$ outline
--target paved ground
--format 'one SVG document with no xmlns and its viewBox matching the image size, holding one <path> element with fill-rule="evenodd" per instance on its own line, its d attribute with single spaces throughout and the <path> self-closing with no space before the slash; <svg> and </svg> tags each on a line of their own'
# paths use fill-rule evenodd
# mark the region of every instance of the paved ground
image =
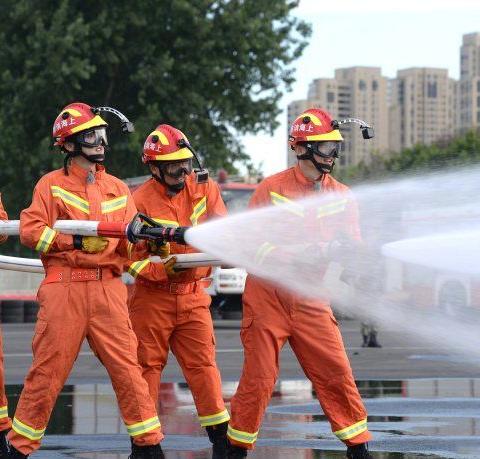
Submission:
<svg viewBox="0 0 480 459">
<path fill-rule="evenodd" d="M 447 349 L 433 348 L 417 338 L 400 334 L 393 329 L 381 331 L 379 336 L 383 346 L 381 349 L 361 348 L 360 326 L 358 322 L 351 320 L 341 321 L 341 329 L 355 375 L 357 379 L 395 379 L 443 377 L 480 377 L 480 361 L 475 364 L 464 355 L 456 355 Z M 31 361 L 31 341 L 33 330 L 33 324 L 3 324 L 5 361 L 7 370 L 7 384 L 21 384 Z M 241 372 L 243 355 L 239 337 L 238 322 L 220 321 L 216 330 L 217 348 L 217 360 L 224 381 L 238 381 Z M 92 355 L 85 343 L 68 382 L 72 384 L 109 381 L 104 369 Z M 282 355 L 281 364 L 281 379 L 299 379 L 305 377 L 291 350 L 287 345 Z M 172 355 L 162 380 L 168 382 L 184 381 L 176 362 Z"/>
<path fill-rule="evenodd" d="M 376 439 L 371 444 L 375 459 L 430 458 L 480 459 L 480 384 L 478 363 L 444 349 L 432 348 L 417 339 L 401 335 L 392 330 L 381 330 L 380 337 L 383 349 L 358 348 L 360 342 L 359 325 L 356 321 L 341 321 L 341 328 L 358 383 L 369 412 L 369 425 Z M 104 370 L 89 351 L 88 347 L 84 347 L 54 411 L 43 447 L 34 457 L 57 459 L 75 458 L 84 459 L 124 459 L 128 456 L 129 442 L 118 414 L 115 398 Z M 258 447 L 251 457 L 277 459 L 344 458 L 343 446 L 334 439 L 310 385 L 288 346 L 282 356 L 281 379 L 277 385 L 261 431 Z M 196 420 L 193 400 L 173 356 L 163 378 L 160 413 L 166 436 L 164 444 L 167 459 L 205 459 L 210 457 L 207 440 Z M 3 325 L 5 358 L 10 406 L 14 406 L 30 361 L 30 345 L 33 325 Z M 241 369 L 242 353 L 237 322 L 221 322 L 217 328 L 218 363 L 222 371 L 224 397 L 228 403 L 236 388 Z"/>
</svg>

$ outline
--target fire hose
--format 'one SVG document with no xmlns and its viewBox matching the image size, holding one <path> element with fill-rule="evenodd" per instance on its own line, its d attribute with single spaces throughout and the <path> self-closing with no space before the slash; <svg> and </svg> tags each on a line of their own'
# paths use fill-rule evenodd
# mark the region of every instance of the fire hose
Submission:
<svg viewBox="0 0 480 459">
<path fill-rule="evenodd" d="M 186 245 L 185 236 L 190 227 L 169 227 L 159 224 L 154 220 L 142 214 L 137 214 L 131 222 L 107 222 L 76 220 L 58 220 L 53 226 L 54 230 L 64 234 L 87 236 L 96 236 L 121 239 L 127 239 L 132 243 L 136 243 L 141 240 L 147 240 L 154 241 L 158 244 L 173 242 Z M 0 255 L 0 269 L 28 272 L 40 273 L 44 272 L 41 260 Z M 190 254 L 175 254 L 176 259 L 175 268 L 183 269 L 204 266 L 218 266 L 223 263 L 218 259 L 205 253 L 194 253 Z M 18 236 L 20 223 L 17 219 L 7 221 L 0 221 L 0 235 Z M 154 256 L 150 258 L 152 262 L 161 262 L 160 258 Z"/>
</svg>

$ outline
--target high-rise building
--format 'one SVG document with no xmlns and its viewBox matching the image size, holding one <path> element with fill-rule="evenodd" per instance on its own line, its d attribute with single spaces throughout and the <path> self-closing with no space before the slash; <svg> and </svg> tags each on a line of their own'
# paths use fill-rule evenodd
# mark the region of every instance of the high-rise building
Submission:
<svg viewBox="0 0 480 459">
<path fill-rule="evenodd" d="M 460 50 L 460 66 L 459 99 L 459 121 L 461 130 L 466 130 L 480 127 L 480 33 L 472 33 L 463 35 L 463 41 Z"/>
<path fill-rule="evenodd" d="M 397 78 L 391 84 L 390 117 L 390 150 L 398 152 L 405 148 L 409 148 L 417 144 L 430 144 L 438 140 L 452 136 L 455 132 L 456 124 L 456 88 L 455 81 L 449 78 L 447 69 L 425 68 L 410 68 L 397 71 Z"/>
<path fill-rule="evenodd" d="M 362 161 L 369 163 L 373 152 L 386 152 L 388 148 L 388 126 L 387 79 L 381 75 L 381 69 L 377 67 L 350 67 L 352 68 L 336 69 L 334 78 L 319 78 L 312 81 L 308 91 L 307 99 L 293 102 L 288 107 L 288 126 L 305 109 L 311 107 L 325 108 L 334 118 L 339 119 L 354 117 L 362 119 L 375 127 L 375 136 L 374 140 L 364 141 L 359 126 L 352 124 L 341 127 L 345 140 L 342 152 L 337 162 L 338 166 L 355 165 Z M 295 157 L 289 152 L 289 165 L 294 163 Z"/>
</svg>

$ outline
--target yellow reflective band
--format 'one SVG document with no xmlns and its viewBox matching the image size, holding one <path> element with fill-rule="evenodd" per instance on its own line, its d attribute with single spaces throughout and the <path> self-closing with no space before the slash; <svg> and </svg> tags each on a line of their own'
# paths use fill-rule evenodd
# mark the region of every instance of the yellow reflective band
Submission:
<svg viewBox="0 0 480 459">
<path fill-rule="evenodd" d="M 129 242 L 127 242 L 127 253 L 128 259 L 131 259 L 132 255 L 133 247 L 133 243 Z"/>
<path fill-rule="evenodd" d="M 108 125 L 105 120 L 98 115 L 97 115 L 89 121 L 85 123 L 79 125 L 71 129 L 71 132 L 74 133 L 87 130 L 91 128 L 102 126 L 108 126 Z"/>
<path fill-rule="evenodd" d="M 334 431 L 334 435 L 338 438 L 343 441 L 348 440 L 357 436 L 367 430 L 367 419 L 364 419 L 350 426 L 335 432 Z"/>
<path fill-rule="evenodd" d="M 283 196 L 276 192 L 270 191 L 270 196 L 273 204 L 280 206 L 284 205 L 285 209 L 296 215 L 303 217 L 304 215 L 303 208 L 291 200 Z"/>
<path fill-rule="evenodd" d="M 245 443 L 248 444 L 253 444 L 257 439 L 258 435 L 258 431 L 252 434 L 252 433 L 245 432 L 234 429 L 229 425 L 228 428 L 227 434 L 230 438 L 239 442 Z"/>
<path fill-rule="evenodd" d="M 307 141 L 342 141 L 344 140 L 339 130 L 337 128 L 336 130 L 332 130 L 331 132 L 316 135 L 306 136 Z"/>
<path fill-rule="evenodd" d="M 347 203 L 346 199 L 343 200 L 334 202 L 322 206 L 317 209 L 317 218 L 323 218 L 321 217 L 332 215 L 344 211 Z"/>
<path fill-rule="evenodd" d="M 219 413 L 214 415 L 204 416 L 198 416 L 198 419 L 202 427 L 217 425 L 226 422 L 230 420 L 230 417 L 228 412 L 225 408 L 225 410 Z"/>
<path fill-rule="evenodd" d="M 42 253 L 47 253 L 49 250 L 57 234 L 58 233 L 47 226 L 44 229 L 36 246 L 35 249 L 36 250 Z"/>
<path fill-rule="evenodd" d="M 296 118 L 295 122 L 298 120 L 307 116 L 310 118 L 314 125 L 321 126 L 322 124 L 320 120 L 317 116 L 310 113 L 304 112 L 306 113 L 303 113 Z"/>
<path fill-rule="evenodd" d="M 254 258 L 254 262 L 258 265 L 262 265 L 269 253 L 273 251 L 276 247 L 272 244 L 268 242 L 264 242 L 257 251 Z"/>
<path fill-rule="evenodd" d="M 65 110 L 62 113 L 63 116 L 63 113 L 68 113 L 76 117 L 79 116 L 81 116 L 81 114 L 78 110 L 70 108 Z"/>
<path fill-rule="evenodd" d="M 135 279 L 139 274 L 150 262 L 149 258 L 144 260 L 142 260 L 135 262 L 133 262 L 128 269 L 128 273 L 134 277 Z"/>
<path fill-rule="evenodd" d="M 67 191 L 62 188 L 58 186 L 51 186 L 52 196 L 59 198 L 64 202 L 78 209 L 87 214 L 89 214 L 89 202 L 72 193 Z"/>
<path fill-rule="evenodd" d="M 207 208 L 207 199 L 205 195 L 194 207 L 192 215 L 191 214 L 190 219 L 191 221 L 193 226 L 195 226 L 198 224 L 198 220 L 202 214 L 203 215 L 206 212 Z"/>
<path fill-rule="evenodd" d="M 38 430 L 33 429 L 20 421 L 16 418 L 13 419 L 12 427 L 15 432 L 33 441 L 40 440 L 44 435 L 46 428 Z"/>
<path fill-rule="evenodd" d="M 8 417 L 8 407 L 6 406 L 2 406 L 4 407 L 0 407 L 0 419 L 2 419 Z"/>
<path fill-rule="evenodd" d="M 193 157 L 193 155 L 191 151 L 187 148 L 183 148 L 173 153 L 172 153 L 161 155 L 155 155 L 155 160 L 160 161 L 167 161 L 184 159 L 188 159 Z"/>
<path fill-rule="evenodd" d="M 110 213 L 115 211 L 126 207 L 127 203 L 127 195 L 123 195 L 123 196 L 106 201 L 102 202 L 101 205 L 101 210 L 102 214 Z"/>
<path fill-rule="evenodd" d="M 132 425 L 126 425 L 127 430 L 129 435 L 133 437 L 149 432 L 156 429 L 159 429 L 161 426 L 160 422 L 157 416 L 149 419 Z"/>
<path fill-rule="evenodd" d="M 150 134 L 150 136 L 154 136 L 154 135 L 158 136 L 160 141 L 162 145 L 169 145 L 169 141 L 168 139 L 163 132 L 156 130 Z"/>
<path fill-rule="evenodd" d="M 164 219 L 156 218 L 152 218 L 154 221 L 164 226 L 171 227 L 176 227 L 180 226 L 178 222 Z"/>
</svg>

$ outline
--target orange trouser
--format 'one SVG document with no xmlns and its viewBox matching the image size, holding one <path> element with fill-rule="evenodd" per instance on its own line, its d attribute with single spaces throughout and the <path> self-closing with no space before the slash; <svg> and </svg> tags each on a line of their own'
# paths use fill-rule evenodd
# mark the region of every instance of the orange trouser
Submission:
<svg viewBox="0 0 480 459">
<path fill-rule="evenodd" d="M 8 438 L 15 448 L 24 454 L 29 454 L 40 447 L 40 443 L 56 400 L 70 372 L 85 336 L 93 350 L 108 371 L 117 397 L 121 413 L 129 434 L 137 445 L 155 445 L 163 438 L 154 403 L 148 392 L 148 387 L 141 374 L 136 355 L 137 342 L 129 321 L 126 303 L 126 287 L 118 277 L 100 280 L 73 282 L 43 283 L 38 292 L 40 307 L 32 345 L 33 353 L 33 363 L 25 379 L 24 386 Z"/>
<path fill-rule="evenodd" d="M 152 398 L 158 402 L 161 373 L 167 362 L 168 353 L 171 348 L 179 364 L 193 396 L 197 410 L 199 422 L 203 427 L 220 424 L 229 420 L 229 415 L 225 407 L 222 395 L 220 374 L 215 361 L 215 340 L 209 306 L 211 300 L 201 287 L 192 293 L 182 294 L 174 294 L 151 286 L 139 285 L 138 280 L 129 307 L 133 328 L 139 341 L 138 352 L 139 363 L 143 366 L 143 376 L 148 383 Z"/>
<path fill-rule="evenodd" d="M 2 335 L 0 331 L 0 431 L 4 431 L 10 429 L 11 425 L 11 420 L 8 415 L 8 404 L 5 392 L 4 364 L 3 348 L 3 344 Z"/>
<path fill-rule="evenodd" d="M 336 436 L 348 445 L 363 443 L 371 438 L 366 421 L 367 414 L 356 386 L 337 323 L 328 305 L 301 300 L 295 295 L 275 289 L 255 279 L 249 279 L 244 297 L 244 315 L 242 323 L 241 336 L 244 349 L 244 366 L 238 389 L 231 402 L 232 419 L 228 431 L 228 436 L 231 443 L 251 450 L 257 438 L 259 428 L 278 376 L 280 351 L 288 340 L 306 375 L 311 381 L 324 412 Z"/>
</svg>

